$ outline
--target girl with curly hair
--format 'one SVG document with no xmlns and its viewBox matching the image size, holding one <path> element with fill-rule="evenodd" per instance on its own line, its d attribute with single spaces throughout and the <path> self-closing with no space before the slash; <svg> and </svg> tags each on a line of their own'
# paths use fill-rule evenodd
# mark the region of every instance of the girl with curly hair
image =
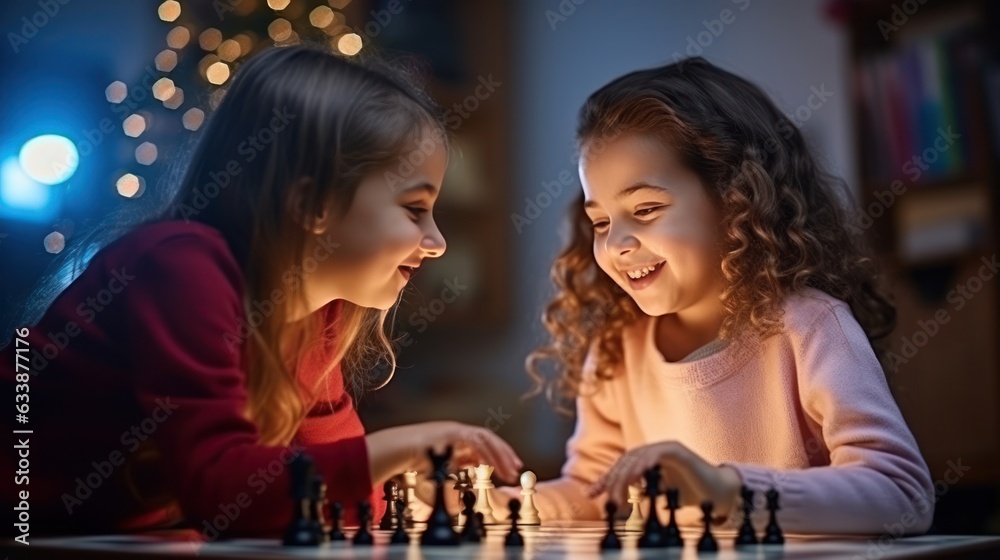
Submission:
<svg viewBox="0 0 1000 560">
<path fill-rule="evenodd" d="M 667 485 L 681 490 L 681 523 L 697 520 L 696 504 L 712 500 L 717 523 L 737 524 L 741 485 L 760 493 L 775 488 L 781 495 L 779 522 L 788 532 L 873 534 L 898 525 L 906 533 L 927 531 L 932 519 L 934 492 L 928 469 L 892 396 L 876 350 L 895 325 L 895 309 L 879 285 L 875 263 L 848 224 L 841 182 L 822 171 L 799 131 L 756 86 L 699 58 L 624 75 L 592 94 L 581 111 L 578 132 L 582 197 L 572 206 L 570 243 L 555 262 L 551 273 L 558 292 L 543 314 L 552 341 L 529 356 L 528 367 L 541 390 L 562 407 L 575 399 L 577 422 L 560 479 L 539 484 L 537 502 L 543 519 L 600 518 L 605 498 L 624 503 L 628 485 L 641 481 L 644 470 L 660 465 Z"/>
</svg>

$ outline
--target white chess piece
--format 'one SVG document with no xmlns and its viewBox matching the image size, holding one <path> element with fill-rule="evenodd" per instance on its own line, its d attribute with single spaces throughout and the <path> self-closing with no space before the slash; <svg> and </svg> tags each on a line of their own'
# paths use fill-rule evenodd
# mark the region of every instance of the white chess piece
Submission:
<svg viewBox="0 0 1000 560">
<path fill-rule="evenodd" d="M 408 519 L 412 519 L 417 498 L 416 497 L 415 490 L 417 482 L 417 471 L 407 471 L 403 473 L 403 479 L 405 502 L 404 516 Z"/>
<path fill-rule="evenodd" d="M 625 529 L 629 531 L 640 531 L 644 530 L 645 522 L 641 509 L 642 499 L 642 487 L 635 485 L 630 485 L 628 488 L 629 496 L 628 501 L 632 506 L 631 513 L 625 524 Z"/>
<path fill-rule="evenodd" d="M 498 522 L 493 513 L 493 509 L 489 497 L 489 490 L 495 488 L 491 481 L 491 477 L 494 470 L 493 466 L 482 464 L 474 468 L 475 474 L 475 478 L 474 487 L 477 491 L 477 498 L 474 511 L 483 514 L 483 524 L 497 524 Z"/>
<path fill-rule="evenodd" d="M 525 471 L 520 478 L 522 503 L 518 525 L 541 525 L 540 520 L 539 513 L 534 503 L 535 486 L 537 481 L 536 475 L 530 471 Z"/>
</svg>

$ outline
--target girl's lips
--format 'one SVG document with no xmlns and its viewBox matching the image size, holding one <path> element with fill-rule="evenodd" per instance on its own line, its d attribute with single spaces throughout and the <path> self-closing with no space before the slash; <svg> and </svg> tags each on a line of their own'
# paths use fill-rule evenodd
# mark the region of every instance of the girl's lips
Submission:
<svg viewBox="0 0 1000 560">
<path fill-rule="evenodd" d="M 631 288 L 636 291 L 644 289 L 653 283 L 657 277 L 658 277 L 665 265 L 665 262 L 658 264 L 656 269 L 645 276 L 638 279 L 634 279 L 628 276 L 627 273 L 624 273 L 625 277 L 628 281 Z"/>
<path fill-rule="evenodd" d="M 398 269 L 405 279 L 409 281 L 418 269 L 416 267 L 400 266 L 399 265 Z"/>
</svg>

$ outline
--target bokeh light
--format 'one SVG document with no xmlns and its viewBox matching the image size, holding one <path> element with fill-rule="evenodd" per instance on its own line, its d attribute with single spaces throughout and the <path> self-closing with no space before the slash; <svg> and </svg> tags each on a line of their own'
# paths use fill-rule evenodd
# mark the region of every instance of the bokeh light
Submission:
<svg viewBox="0 0 1000 560">
<path fill-rule="evenodd" d="M 68 138 L 53 134 L 46 134 L 34 138 L 26 142 L 20 150 L 18 160 L 21 167 L 28 176 L 35 181 L 47 185 L 53 185 L 65 182 L 74 174 L 79 164 L 79 155 L 75 145 Z"/>
<path fill-rule="evenodd" d="M 106 97 L 109 102 L 117 104 L 122 102 L 126 97 L 128 93 L 128 89 L 125 83 L 121 81 L 113 81 L 105 90 Z"/>
<path fill-rule="evenodd" d="M 135 138 L 141 135 L 146 129 L 146 122 L 143 116 L 136 114 L 132 114 L 124 120 L 122 124 L 125 135 Z"/>
<path fill-rule="evenodd" d="M 158 7 L 158 14 L 161 20 L 168 22 L 173 22 L 180 16 L 181 10 L 181 6 L 179 2 L 175 0 L 166 0 Z"/>
</svg>

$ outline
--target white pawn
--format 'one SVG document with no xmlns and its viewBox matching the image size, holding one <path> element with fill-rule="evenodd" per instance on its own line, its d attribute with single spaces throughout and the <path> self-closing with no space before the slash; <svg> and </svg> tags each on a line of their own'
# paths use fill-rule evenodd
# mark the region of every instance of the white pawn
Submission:
<svg viewBox="0 0 1000 560">
<path fill-rule="evenodd" d="M 403 492 L 405 503 L 404 517 L 408 520 L 412 521 L 417 498 L 416 499 L 417 471 L 407 471 L 403 473 Z"/>
<path fill-rule="evenodd" d="M 498 522 L 493 513 L 493 508 L 490 503 L 489 494 L 489 490 L 495 488 L 490 479 L 495 468 L 486 464 L 481 464 L 474 469 L 475 475 L 474 487 L 477 491 L 477 499 L 474 508 L 475 513 L 483 513 L 483 524 L 497 524 Z"/>
<path fill-rule="evenodd" d="M 642 487 L 635 485 L 630 485 L 628 488 L 629 496 L 628 501 L 632 506 L 631 513 L 625 524 L 625 529 L 629 531 L 644 531 L 645 521 L 641 509 L 642 499 Z"/>
<path fill-rule="evenodd" d="M 539 513 L 534 503 L 535 486 L 537 481 L 536 475 L 530 471 L 525 471 L 520 478 L 520 483 L 522 487 L 520 492 L 522 505 L 518 522 L 519 525 L 541 525 L 540 520 Z"/>
</svg>

